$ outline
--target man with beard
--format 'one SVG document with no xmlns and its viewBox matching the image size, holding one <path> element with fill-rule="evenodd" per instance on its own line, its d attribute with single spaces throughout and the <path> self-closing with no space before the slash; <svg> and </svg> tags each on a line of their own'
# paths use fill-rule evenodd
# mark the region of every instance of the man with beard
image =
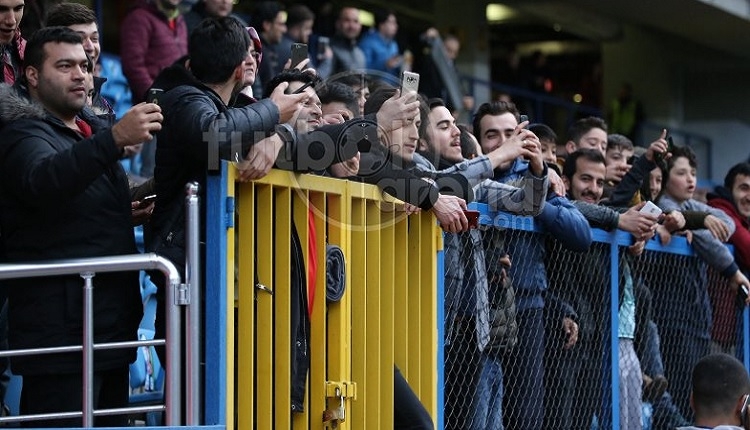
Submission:
<svg viewBox="0 0 750 430">
<path fill-rule="evenodd" d="M 134 107 L 110 130 L 84 107 L 87 94 L 85 80 L 92 66 L 84 50 L 80 35 L 65 27 L 50 27 L 36 31 L 28 43 L 24 59 L 24 79 L 29 91 L 2 86 L 2 120 L 5 124 L 0 139 L 0 225 L 3 233 L 1 253 L 8 262 L 21 262 L 133 254 L 137 252 L 132 227 L 130 200 L 127 179 L 118 161 L 123 148 L 143 142 L 160 129 L 161 114 L 158 105 L 142 103 Z M 3 281 L 8 288 L 10 346 L 14 349 L 35 348 L 81 344 L 82 335 L 82 279 L 76 275 Z M 13 361 L 13 370 L 24 377 L 21 405 L 21 414 L 55 413 L 82 410 L 82 362 L 80 353 L 36 355 Z M 135 340 L 138 323 L 142 314 L 137 273 L 132 273 L 97 274 L 95 279 L 94 330 L 96 343 Z M 98 409 L 126 407 L 128 400 L 128 365 L 134 358 L 134 349 L 117 349 L 97 352 L 94 363 L 94 407 Z M 38 420 L 35 425 L 57 427 L 81 427 L 81 418 Z M 124 426 L 127 420 L 123 415 L 96 418 L 96 425 Z"/>
<path fill-rule="evenodd" d="M 473 424 L 470 415 L 472 405 L 464 400 L 475 393 L 474 382 L 477 378 L 482 353 L 491 350 L 499 350 L 516 341 L 514 331 L 502 328 L 500 312 L 509 312 L 499 304 L 504 292 L 500 277 L 490 275 L 500 272 L 495 248 L 488 251 L 486 257 L 482 234 L 478 229 L 466 232 L 444 233 L 445 277 L 445 341 L 446 393 L 445 407 L 446 429 L 494 428 L 477 416 Z M 475 188 L 475 196 L 494 209 L 520 215 L 536 216 L 543 210 L 548 184 L 545 165 L 532 132 L 520 128 L 512 140 L 486 155 L 467 161 L 463 158 L 460 140 L 461 133 L 454 118 L 441 99 L 435 98 L 423 104 L 418 153 L 414 156 L 419 167 L 428 171 L 437 168 L 443 172 L 454 170 L 467 177 L 470 183 L 479 183 Z M 530 158 L 532 166 L 517 187 L 488 179 L 496 167 L 509 164 L 521 156 Z M 487 232 L 487 238 L 494 237 L 496 228 Z"/>
</svg>

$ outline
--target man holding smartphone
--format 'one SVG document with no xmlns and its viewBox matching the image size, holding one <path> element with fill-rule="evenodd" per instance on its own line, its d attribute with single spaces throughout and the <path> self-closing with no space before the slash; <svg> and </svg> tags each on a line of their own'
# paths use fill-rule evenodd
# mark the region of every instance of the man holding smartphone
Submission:
<svg viewBox="0 0 750 430">
<path fill-rule="evenodd" d="M 27 44 L 24 60 L 24 75 L 28 85 L 28 95 L 4 86 L 2 120 L 5 125 L 0 135 L 0 226 L 3 233 L 0 252 L 10 263 L 132 254 L 137 252 L 133 235 L 127 179 L 118 161 L 123 148 L 148 140 L 160 127 L 162 117 L 158 106 L 144 103 L 134 106 L 111 130 L 85 107 L 87 93 L 85 81 L 91 67 L 79 34 L 65 27 L 48 27 L 36 31 Z M 57 276 L 5 281 L 9 298 L 10 345 L 12 349 L 37 348 L 78 344 L 82 337 L 82 281 L 79 277 Z M 25 415 L 81 410 L 82 363 L 80 354 L 60 355 L 36 355 L 12 361 L 13 370 L 24 377 L 20 412 Z M 98 274 L 95 279 L 94 326 L 95 342 L 134 341 L 142 312 L 137 273 L 132 273 Z M 100 409 L 125 407 L 128 402 L 128 365 L 135 357 L 133 348 L 97 352 L 95 359 L 94 386 L 94 407 Z M 81 427 L 81 418 L 56 418 L 34 423 L 42 427 Z M 123 416 L 96 417 L 97 426 L 125 426 L 128 420 Z"/>
</svg>

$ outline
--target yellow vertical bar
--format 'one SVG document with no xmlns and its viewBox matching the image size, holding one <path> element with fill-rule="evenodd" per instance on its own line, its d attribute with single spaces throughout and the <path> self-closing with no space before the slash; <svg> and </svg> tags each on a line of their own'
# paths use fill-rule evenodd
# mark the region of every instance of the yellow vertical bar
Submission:
<svg viewBox="0 0 750 430">
<path fill-rule="evenodd" d="M 274 313 L 272 321 L 274 329 L 274 347 L 272 356 L 258 356 L 264 359 L 272 357 L 274 364 L 273 380 L 274 384 L 274 429 L 284 429 L 291 428 L 291 347 L 292 343 L 291 334 L 290 306 L 291 298 L 291 239 L 292 235 L 291 222 L 293 214 L 291 192 L 289 188 L 284 188 L 276 191 L 275 196 L 276 207 L 274 240 L 275 244 L 274 252 L 275 260 Z"/>
<path fill-rule="evenodd" d="M 353 274 L 353 254 L 351 242 L 352 205 L 347 185 L 342 196 L 328 194 L 327 203 L 327 216 L 328 240 L 330 244 L 339 246 L 342 250 L 345 260 L 345 271 L 346 289 L 343 296 L 339 302 L 328 305 L 327 310 L 327 340 L 328 362 L 327 371 L 328 379 L 334 381 L 352 381 L 356 380 L 352 375 L 352 362 L 351 335 L 352 331 L 351 318 L 352 288 L 356 288 L 352 284 Z M 347 399 L 346 408 L 348 417 L 346 421 L 338 425 L 341 430 L 364 428 L 363 425 L 354 425 L 355 416 L 364 416 L 354 412 L 354 405 L 351 399 Z"/>
<path fill-rule="evenodd" d="M 381 310 L 381 300 L 382 280 L 380 254 L 379 250 L 381 246 L 380 230 L 381 224 L 380 210 L 376 202 L 368 201 L 366 209 L 366 239 L 367 243 L 366 258 L 367 269 L 366 288 L 366 309 L 364 317 L 374 322 L 368 325 L 365 345 L 368 361 L 365 371 L 364 387 L 368 387 L 368 395 L 367 428 L 384 428 L 382 414 L 389 406 L 383 403 L 381 379 L 381 373 L 390 371 L 385 367 L 388 363 L 382 363 L 381 342 L 389 342 L 388 333 L 383 333 L 379 321 Z"/>
<path fill-rule="evenodd" d="M 367 287 L 367 266 L 366 201 L 360 198 L 351 200 L 351 264 L 349 265 L 351 274 L 351 283 L 348 289 L 351 299 L 351 313 L 352 379 L 365 389 L 358 390 L 358 399 L 352 407 L 352 412 L 350 416 L 350 428 L 355 429 L 380 428 L 376 426 L 370 426 L 369 414 L 377 414 L 378 410 L 377 405 L 373 405 L 369 400 L 375 396 L 376 391 L 370 389 L 366 382 L 366 370 L 368 366 L 368 358 L 366 344 L 368 337 L 367 301 L 366 297 Z M 378 364 L 373 360 L 373 365 Z"/>
<path fill-rule="evenodd" d="M 435 250 L 442 246 L 442 234 L 431 212 L 422 213 L 423 231 L 420 251 L 423 258 L 421 292 L 421 329 L 422 337 L 420 342 L 422 347 L 421 365 L 419 369 L 420 377 L 420 397 L 423 403 L 434 419 L 437 409 L 437 300 L 436 290 L 437 280 L 437 267 Z"/>
<path fill-rule="evenodd" d="M 254 341 L 255 293 L 254 288 L 255 258 L 253 245 L 257 239 L 255 228 L 256 208 L 255 199 L 256 195 L 253 183 L 240 186 L 237 198 L 238 218 L 236 226 L 238 237 L 237 259 L 239 268 L 239 287 L 237 301 L 238 310 L 237 333 L 238 346 L 237 357 L 238 362 L 244 364 L 238 368 L 237 382 L 238 387 L 254 387 L 253 375 L 255 366 Z M 253 390 L 244 389 L 237 392 L 238 417 L 238 428 L 244 428 L 254 420 L 254 394 Z"/>
<path fill-rule="evenodd" d="M 396 333 L 394 347 L 394 362 L 405 372 L 408 366 L 408 347 L 410 337 L 408 331 L 402 329 L 408 327 L 408 292 L 415 284 L 411 284 L 411 271 L 418 272 L 412 269 L 414 265 L 410 264 L 409 239 L 408 218 L 402 212 L 396 213 L 394 231 L 395 238 L 394 247 L 395 278 L 394 287 L 394 326 Z"/>
<path fill-rule="evenodd" d="M 381 426 L 388 427 L 393 426 L 393 390 L 394 338 L 397 334 L 394 329 L 394 301 L 397 275 L 395 271 L 395 225 L 393 207 L 390 207 L 379 212 L 380 220 L 380 271 L 382 275 L 380 281 L 380 328 L 381 332 L 380 339 L 380 370 Z"/>
<path fill-rule="evenodd" d="M 225 415 L 228 430 L 234 430 L 234 406 L 235 380 L 237 376 L 234 372 L 237 357 L 235 349 L 235 303 L 236 295 L 234 285 L 242 280 L 236 278 L 235 269 L 238 255 L 235 238 L 238 233 L 239 224 L 235 221 L 234 228 L 227 229 L 227 247 L 226 276 L 227 282 L 226 295 L 226 308 L 227 324 L 226 328 L 227 338 L 226 345 L 227 351 L 226 355 L 227 359 L 226 368 L 227 381 L 225 385 L 226 393 L 226 406 Z M 235 186 L 235 169 L 229 168 L 227 178 L 227 195 L 235 197 L 235 203 L 239 198 L 239 193 Z M 252 362 L 247 366 L 252 369 Z M 228 216 L 235 217 L 235 213 Z M 252 240 L 245 243 L 253 243 Z M 234 207 L 239 210 L 238 206 Z M 250 271 L 246 272 L 251 275 Z"/>
<path fill-rule="evenodd" d="M 247 350 L 248 354 L 254 352 L 256 357 L 255 384 L 239 384 L 238 388 L 243 394 L 249 391 L 263 394 L 255 397 L 254 409 L 256 416 L 258 430 L 269 430 L 274 428 L 273 413 L 274 397 L 274 357 L 273 352 L 274 340 L 273 307 L 277 298 L 264 291 L 255 292 L 256 302 L 247 306 L 256 306 L 255 319 L 246 320 L 248 309 L 241 308 L 243 325 L 239 328 L 241 339 L 248 339 L 253 336 L 245 332 L 255 330 L 255 351 Z M 269 185 L 256 185 L 256 200 L 247 204 L 254 204 L 256 209 L 255 232 L 257 253 L 254 254 L 257 261 L 258 281 L 274 292 L 280 287 L 274 280 L 274 265 L 273 250 L 275 249 L 273 236 L 275 215 L 273 210 L 275 197 L 273 187 Z M 242 407 L 238 407 L 240 412 L 238 425 L 240 429 L 253 428 L 254 423 L 252 414 Z M 252 380 L 252 375 L 248 375 L 243 380 Z"/>
<path fill-rule="evenodd" d="M 407 379 L 410 383 L 415 392 L 419 393 L 420 383 L 420 375 L 418 371 L 421 365 L 422 353 L 421 347 L 422 331 L 421 322 L 422 314 L 421 291 L 424 280 L 423 264 L 425 257 L 423 253 L 423 242 L 425 238 L 423 234 L 423 217 L 419 215 L 411 215 L 409 223 L 409 254 L 412 258 L 409 273 L 410 287 L 408 291 L 407 313 L 408 317 L 408 336 L 410 340 L 407 350 L 408 358 L 408 368 L 401 369 Z"/>
</svg>

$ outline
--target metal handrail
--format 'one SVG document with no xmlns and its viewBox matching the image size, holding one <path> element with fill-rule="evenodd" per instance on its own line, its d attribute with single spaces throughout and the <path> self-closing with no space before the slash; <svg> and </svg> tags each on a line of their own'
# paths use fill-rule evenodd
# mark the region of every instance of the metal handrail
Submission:
<svg viewBox="0 0 750 430">
<path fill-rule="evenodd" d="M 12 279 L 79 274 L 84 280 L 84 332 L 82 345 L 2 351 L 0 356 L 11 356 L 83 351 L 83 408 L 81 412 L 60 413 L 0 418 L 0 422 L 13 421 L 26 421 L 57 417 L 82 417 L 83 427 L 93 427 L 93 415 L 100 415 L 93 410 L 93 353 L 95 349 L 113 349 L 133 346 L 166 344 L 167 363 L 180 362 L 180 317 L 176 302 L 177 292 L 181 285 L 180 275 L 172 261 L 152 253 L 129 255 L 49 261 L 43 262 L 10 264 L 0 264 L 0 279 Z M 135 341 L 94 344 L 93 327 L 93 278 L 96 273 L 131 271 L 139 270 L 161 270 L 168 281 L 166 314 L 167 326 L 167 340 Z M 167 410 L 166 425 L 176 425 L 180 420 L 179 394 L 181 390 L 180 372 L 168 372 L 165 376 L 165 405 L 155 410 Z M 142 408 L 123 408 L 122 413 L 129 411 Z"/>
</svg>

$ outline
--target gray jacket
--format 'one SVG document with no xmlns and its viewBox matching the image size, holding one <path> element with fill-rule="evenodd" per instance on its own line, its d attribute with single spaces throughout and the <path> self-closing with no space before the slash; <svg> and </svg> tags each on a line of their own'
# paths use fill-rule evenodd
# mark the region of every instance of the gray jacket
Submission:
<svg viewBox="0 0 750 430">
<path fill-rule="evenodd" d="M 444 235 L 445 281 L 445 297 L 446 345 L 449 345 L 454 335 L 455 322 L 463 316 L 474 317 L 478 347 L 481 352 L 490 341 L 492 316 L 490 312 L 489 288 L 486 271 L 484 246 L 481 232 L 477 229 L 464 233 Z M 490 180 L 494 173 L 491 165 L 486 155 L 456 164 L 440 171 L 440 173 L 458 173 L 465 177 L 474 188 L 476 198 L 478 193 L 483 198 L 476 200 L 490 204 L 491 210 L 501 210 L 520 215 L 536 215 L 541 212 L 546 198 L 548 179 L 546 175 L 538 178 L 529 173 L 522 182 L 522 188 Z M 435 171 L 435 167 L 424 157 L 419 154 L 414 154 L 414 161 L 419 169 L 426 171 Z"/>
<path fill-rule="evenodd" d="M 732 254 L 724 244 L 718 240 L 706 229 L 693 230 L 693 238 L 692 245 L 698 255 L 709 265 L 714 269 L 718 271 L 725 277 L 730 277 L 739 269 Z M 679 204 L 668 195 L 663 195 L 658 202 L 659 207 L 666 212 L 675 210 L 684 211 L 699 211 L 706 212 L 717 217 L 729 226 L 730 236 L 735 233 L 735 225 L 732 219 L 723 211 L 709 206 L 696 200 L 691 199 Z"/>
</svg>

